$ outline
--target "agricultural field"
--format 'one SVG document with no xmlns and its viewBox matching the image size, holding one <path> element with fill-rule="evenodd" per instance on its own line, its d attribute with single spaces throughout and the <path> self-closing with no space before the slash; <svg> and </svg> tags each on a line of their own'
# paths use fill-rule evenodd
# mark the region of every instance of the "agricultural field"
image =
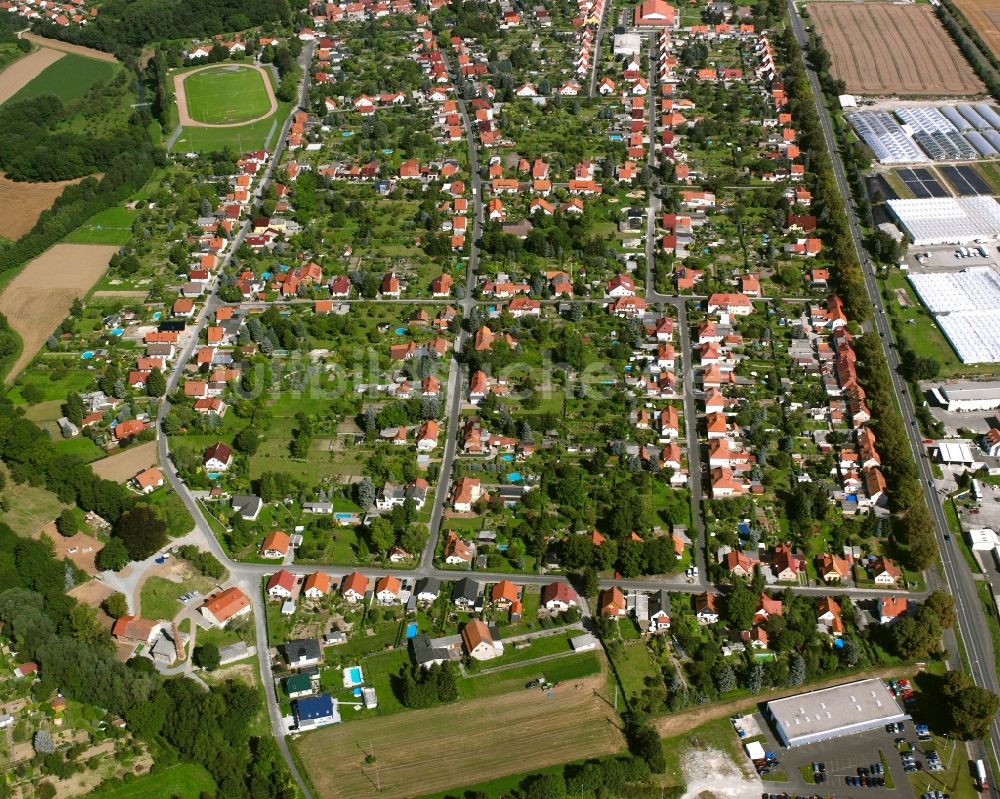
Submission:
<svg viewBox="0 0 1000 799">
<path fill-rule="evenodd" d="M 22 352 L 6 376 L 8 384 L 32 360 L 43 344 L 67 315 L 74 299 L 85 296 L 105 271 L 109 260 L 119 249 L 113 246 L 58 244 L 27 264 L 0 292 L 0 313 L 6 315 L 13 329 L 22 337 Z"/>
<path fill-rule="evenodd" d="M 50 207 L 62 193 L 65 187 L 80 182 L 78 180 L 36 183 L 13 181 L 0 174 L 0 235 L 14 242 L 32 229 L 41 213 Z"/>
<path fill-rule="evenodd" d="M 336 725 L 305 735 L 294 745 L 320 798 L 327 799 L 365 795 L 372 793 L 375 767 L 365 765 L 365 757 L 374 747 L 381 795 L 392 798 L 423 795 L 466 784 L 500 777 L 512 773 L 536 770 L 564 762 L 619 752 L 625 745 L 613 709 L 603 695 L 603 676 L 562 684 L 549 695 L 538 690 L 513 692 L 499 697 L 459 703 L 430 710 L 362 720 L 349 724 Z M 497 730 L 517 730 L 517 739 L 527 745 L 506 750 L 507 757 L 499 757 L 496 745 Z M 335 771 L 327 767 L 335 756 L 339 765 Z M 477 719 L 480 723 L 469 725 L 469 719 Z M 545 740 L 545 746 L 529 743 Z"/>
<path fill-rule="evenodd" d="M 954 0 L 954 4 L 996 56 L 1000 56 L 1000 2 L 996 0 Z"/>
<path fill-rule="evenodd" d="M 30 83 L 49 67 L 62 58 L 64 54 L 54 49 L 42 47 L 14 63 L 0 73 L 0 103 L 7 101 Z"/>
<path fill-rule="evenodd" d="M 71 102 L 84 96 L 94 84 L 106 82 L 119 70 L 116 64 L 73 53 L 67 53 L 59 57 L 25 85 L 10 98 L 13 101 L 27 100 L 43 94 L 54 94 L 65 103 Z"/>
<path fill-rule="evenodd" d="M 928 5 L 895 5 L 884 3 L 815 3 L 808 6 L 809 13 L 832 58 L 832 75 L 845 81 L 848 92 L 872 95 L 915 95 L 960 96 L 977 94 L 985 90 L 969 63 L 965 60 Z"/>
<path fill-rule="evenodd" d="M 200 123 L 213 125 L 240 124 L 272 113 L 277 109 L 268 74 L 262 68 L 227 65 L 218 65 L 175 76 L 175 85 L 182 124 Z"/>
</svg>

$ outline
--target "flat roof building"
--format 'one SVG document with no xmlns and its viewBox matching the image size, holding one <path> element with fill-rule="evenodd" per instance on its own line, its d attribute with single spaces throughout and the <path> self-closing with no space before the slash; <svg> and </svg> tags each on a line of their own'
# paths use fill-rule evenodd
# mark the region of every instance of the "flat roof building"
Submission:
<svg viewBox="0 0 1000 799">
<path fill-rule="evenodd" d="M 767 702 L 765 715 L 772 723 L 778 738 L 784 746 L 794 747 L 877 729 L 888 723 L 907 720 L 909 716 L 904 712 L 887 686 L 880 679 L 868 679 Z"/>
<path fill-rule="evenodd" d="M 953 381 L 940 385 L 932 390 L 933 398 L 949 412 L 960 411 L 982 411 L 1000 408 L 1000 381 L 984 381 L 980 382 L 964 381 Z"/>
<path fill-rule="evenodd" d="M 886 203 L 892 214 L 916 246 L 953 243 L 962 244 L 997 238 L 1000 234 L 1000 206 L 993 197 L 985 196 L 969 197 L 941 197 L 914 199 L 892 199 Z"/>
</svg>

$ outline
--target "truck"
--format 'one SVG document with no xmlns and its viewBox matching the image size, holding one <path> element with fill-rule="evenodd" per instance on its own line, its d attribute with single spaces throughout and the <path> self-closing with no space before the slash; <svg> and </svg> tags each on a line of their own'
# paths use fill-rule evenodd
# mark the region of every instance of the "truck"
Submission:
<svg viewBox="0 0 1000 799">
<path fill-rule="evenodd" d="M 977 759 L 973 765 L 973 774 L 976 784 L 976 788 L 979 792 L 984 793 L 989 790 L 989 786 L 986 780 L 986 771 L 983 759 Z"/>
</svg>

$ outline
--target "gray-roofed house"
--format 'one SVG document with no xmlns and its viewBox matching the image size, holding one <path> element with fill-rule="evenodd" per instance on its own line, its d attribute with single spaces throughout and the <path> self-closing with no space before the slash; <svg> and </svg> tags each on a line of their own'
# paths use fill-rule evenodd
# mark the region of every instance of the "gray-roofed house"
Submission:
<svg viewBox="0 0 1000 799">
<path fill-rule="evenodd" d="M 261 498 L 255 495 L 237 495 L 232 498 L 231 503 L 233 511 L 238 514 L 244 521 L 255 521 L 259 515 L 263 506 L 263 502 Z"/>
<path fill-rule="evenodd" d="M 440 665 L 448 661 L 461 659 L 461 650 L 462 638 L 459 634 L 432 639 L 426 632 L 409 639 L 415 663 L 422 668 L 429 668 L 433 665 Z"/>
<path fill-rule="evenodd" d="M 456 583 L 454 590 L 453 597 L 454 604 L 461 609 L 468 610 L 481 611 L 483 607 L 483 593 L 481 584 L 469 577 L 466 577 Z"/>
<path fill-rule="evenodd" d="M 423 603 L 430 603 L 435 601 L 438 597 L 440 593 L 440 582 L 437 578 L 428 577 L 420 579 L 416 586 L 415 596 L 418 602 Z"/>
<path fill-rule="evenodd" d="M 292 668 L 302 668 L 317 665 L 323 658 L 319 639 L 296 639 L 285 643 L 283 647 L 285 659 Z"/>
<path fill-rule="evenodd" d="M 649 631 L 654 633 L 666 631 L 670 628 L 671 620 L 671 602 L 669 593 L 665 590 L 660 590 L 652 593 L 649 597 L 648 606 Z"/>
</svg>

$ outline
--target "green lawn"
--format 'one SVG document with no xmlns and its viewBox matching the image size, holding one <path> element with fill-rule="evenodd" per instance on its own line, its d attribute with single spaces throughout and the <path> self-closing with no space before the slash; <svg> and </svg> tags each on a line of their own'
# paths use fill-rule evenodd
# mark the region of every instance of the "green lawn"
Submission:
<svg viewBox="0 0 1000 799">
<path fill-rule="evenodd" d="M 641 641 L 635 641 L 624 644 L 622 648 L 622 655 L 614 655 L 614 663 L 622 684 L 622 689 L 629 698 L 641 693 L 644 687 L 646 677 L 651 676 L 655 677 L 659 675 L 659 670 L 654 662 L 647 646 Z"/>
<path fill-rule="evenodd" d="M 543 676 L 554 683 L 578 679 L 600 672 L 601 665 L 598 654 L 593 651 L 580 654 L 574 654 L 544 662 L 539 664 L 518 666 L 495 673 L 468 677 L 459 681 L 459 690 L 462 698 L 467 699 L 493 696 L 516 690 L 524 691 L 526 682 Z"/>
<path fill-rule="evenodd" d="M 27 484 L 15 485 L 8 476 L 7 487 L 2 494 L 9 502 L 8 510 L 0 513 L 0 521 L 10 526 L 17 535 L 27 536 L 33 533 L 49 522 L 55 519 L 66 505 L 60 502 L 56 495 L 44 488 L 31 486 Z"/>
<path fill-rule="evenodd" d="M 142 587 L 140 596 L 141 614 L 143 618 L 154 620 L 161 619 L 172 620 L 183 607 L 179 600 L 181 594 L 194 590 L 199 590 L 204 596 L 216 583 L 208 578 L 198 577 L 178 584 L 162 577 L 153 576 L 148 578 Z M 198 642 L 203 643 L 203 635 L 199 631 Z"/>
<path fill-rule="evenodd" d="M 136 779 L 130 783 L 111 787 L 99 788 L 87 795 L 88 799 L 157 799 L 161 797 L 179 797 L 183 799 L 199 799 L 203 792 L 214 793 L 216 786 L 211 776 L 202 766 L 189 763 L 180 763 L 167 769 Z"/>
<path fill-rule="evenodd" d="M 109 81 L 119 68 L 118 64 L 74 54 L 65 54 L 18 91 L 8 102 L 14 102 L 30 99 L 46 93 L 57 95 L 63 102 L 70 102 L 84 96 L 93 84 Z"/>
<path fill-rule="evenodd" d="M 90 439 L 82 436 L 70 439 L 63 439 L 55 441 L 53 445 L 54 449 L 63 454 L 70 454 L 78 456 L 88 463 L 103 457 L 107 454 Z"/>
<path fill-rule="evenodd" d="M 185 127 L 172 148 L 174 152 L 197 152 L 220 151 L 228 147 L 240 152 L 255 148 L 274 145 L 273 139 L 279 131 L 284 120 L 290 112 L 291 104 L 279 103 L 278 113 L 258 122 L 222 128 Z"/>
<path fill-rule="evenodd" d="M 263 75 L 256 69 L 227 64 L 195 72 L 184 80 L 187 109 L 192 119 L 209 124 L 226 124 L 250 121 L 268 113 L 270 106 Z"/>
<path fill-rule="evenodd" d="M 63 240 L 70 243 L 122 245 L 131 237 L 133 222 L 137 214 L 136 210 L 117 207 L 113 207 L 97 213 Z"/>
</svg>

